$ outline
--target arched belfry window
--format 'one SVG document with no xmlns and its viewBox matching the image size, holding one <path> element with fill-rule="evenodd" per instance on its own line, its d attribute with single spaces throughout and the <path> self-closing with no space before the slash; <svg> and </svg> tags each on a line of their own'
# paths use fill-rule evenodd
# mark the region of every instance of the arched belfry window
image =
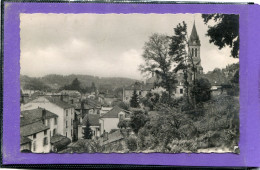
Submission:
<svg viewBox="0 0 260 170">
<path fill-rule="evenodd" d="M 197 57 L 197 49 L 195 49 L 195 57 Z"/>
<path fill-rule="evenodd" d="M 194 49 L 192 47 L 192 58 L 194 55 Z"/>
</svg>

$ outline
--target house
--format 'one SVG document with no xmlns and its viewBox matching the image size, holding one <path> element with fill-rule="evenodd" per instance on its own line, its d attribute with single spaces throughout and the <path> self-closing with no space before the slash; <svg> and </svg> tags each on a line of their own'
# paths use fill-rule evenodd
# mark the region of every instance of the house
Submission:
<svg viewBox="0 0 260 170">
<path fill-rule="evenodd" d="M 20 148 L 21 152 L 27 151 L 30 150 L 31 152 L 38 153 L 48 153 L 51 151 L 50 138 L 50 128 L 45 125 L 45 123 L 44 119 L 32 119 L 27 115 L 23 116 L 23 114 L 21 114 L 20 117 L 21 122 L 20 125 Z"/>
<path fill-rule="evenodd" d="M 73 136 L 73 123 L 75 111 L 74 110 L 74 106 L 70 104 L 63 101 L 62 98 L 58 98 L 46 96 L 41 96 L 21 106 L 21 110 L 23 111 L 26 110 L 30 110 L 38 108 L 38 107 L 43 108 L 58 115 L 57 127 L 57 131 L 56 132 L 61 135 L 68 137 L 71 140 L 76 137 Z"/>
<path fill-rule="evenodd" d="M 45 109 L 39 107 L 35 109 L 22 111 L 21 114 L 23 117 L 27 122 L 29 121 L 31 122 L 44 121 L 45 126 L 49 127 L 50 129 L 50 137 L 51 137 L 57 133 L 58 123 L 58 115 L 55 114 Z M 21 119 L 21 123 L 23 123 L 23 119 Z"/>
<path fill-rule="evenodd" d="M 75 90 L 64 90 L 60 91 L 61 94 L 70 96 L 71 97 L 80 97 L 81 95 L 81 93 L 79 91 Z"/>
<path fill-rule="evenodd" d="M 134 91 L 136 91 L 139 96 L 139 98 L 141 98 L 146 97 L 147 93 L 151 92 L 151 91 L 154 87 L 154 85 L 149 83 L 150 84 L 145 84 L 141 82 L 135 82 L 135 83 L 127 87 L 123 88 L 123 102 L 128 103 L 130 103 L 130 101 Z"/>
<path fill-rule="evenodd" d="M 102 116 L 113 108 L 114 107 L 102 107 L 100 111 L 100 116 Z"/>
<path fill-rule="evenodd" d="M 31 141 L 31 137 L 24 136 L 25 131 L 24 133 L 23 131 L 30 127 L 29 124 L 33 124 L 38 127 L 43 127 L 41 126 L 44 125 L 48 128 L 48 132 L 44 132 L 44 138 L 43 140 L 47 140 L 45 138 L 48 138 L 48 140 L 43 142 L 46 142 L 51 145 L 49 148 L 53 151 L 57 151 L 57 149 L 53 145 L 51 141 L 55 140 L 55 142 L 59 144 L 63 142 L 64 138 L 66 138 L 66 141 L 70 140 L 70 139 L 64 136 L 59 141 L 56 136 L 63 136 L 57 133 L 58 123 L 58 115 L 55 114 L 49 111 L 42 108 L 36 108 L 38 109 L 26 110 L 21 112 L 21 127 L 22 125 L 21 132 L 21 140 L 20 144 L 21 146 L 21 150 L 32 150 L 32 152 L 48 152 L 50 151 L 46 151 L 46 147 L 48 146 L 44 146 L 43 149 L 45 148 L 45 150 L 41 150 L 40 143 L 41 139 L 37 139 L 36 138 L 43 138 L 41 133 L 37 134 L 35 139 L 37 140 L 33 140 L 34 138 Z M 35 123 L 39 121 L 42 125 L 36 124 Z M 48 135 L 45 134 L 48 133 Z"/>
<path fill-rule="evenodd" d="M 101 133 L 100 132 L 100 126 L 99 119 L 100 115 L 94 114 L 89 114 L 85 115 L 85 116 L 82 121 L 78 127 L 78 135 L 79 139 L 84 137 L 84 128 L 86 127 L 87 123 L 87 121 L 89 121 L 90 127 L 92 131 L 92 138 L 99 137 Z"/>
<path fill-rule="evenodd" d="M 117 100 L 118 99 L 115 95 L 111 94 L 105 94 L 103 98 L 105 104 L 111 106 L 113 102 Z"/>
<path fill-rule="evenodd" d="M 105 132 L 109 132 L 113 129 L 119 129 L 118 126 L 117 126 L 120 120 L 130 120 L 130 112 L 122 109 L 120 107 L 116 106 L 114 108 L 109 111 L 99 118 L 100 127 L 101 133 L 102 135 Z"/>
</svg>

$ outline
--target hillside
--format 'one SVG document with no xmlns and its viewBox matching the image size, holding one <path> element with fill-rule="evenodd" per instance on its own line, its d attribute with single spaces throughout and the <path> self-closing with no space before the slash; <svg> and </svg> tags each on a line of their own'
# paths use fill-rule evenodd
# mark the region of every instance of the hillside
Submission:
<svg viewBox="0 0 260 170">
<path fill-rule="evenodd" d="M 76 78 L 81 82 L 81 87 L 91 86 L 92 82 L 95 83 L 96 87 L 100 88 L 105 86 L 110 88 L 113 89 L 125 86 L 128 86 L 138 80 L 136 80 L 128 78 L 112 77 L 99 77 L 87 75 L 73 75 L 75 74 L 65 76 L 61 75 L 51 74 L 52 75 L 47 75 L 43 77 L 37 78 L 21 75 L 20 78 L 21 88 L 30 88 L 34 89 L 38 86 L 46 88 L 55 89 L 59 89 L 59 88 L 69 84 Z M 38 90 L 40 89 L 35 89 Z"/>
</svg>

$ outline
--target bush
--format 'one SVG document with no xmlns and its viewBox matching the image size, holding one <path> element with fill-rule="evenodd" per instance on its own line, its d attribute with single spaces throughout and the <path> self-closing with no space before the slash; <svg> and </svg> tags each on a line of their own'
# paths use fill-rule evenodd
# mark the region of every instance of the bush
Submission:
<svg viewBox="0 0 260 170">
<path fill-rule="evenodd" d="M 129 137 L 126 141 L 127 147 L 130 151 L 135 151 L 137 148 L 137 139 L 133 137 Z"/>
<path fill-rule="evenodd" d="M 133 110 L 133 112 L 131 116 L 130 125 L 130 126 L 135 133 L 137 134 L 140 128 L 142 128 L 149 119 L 147 115 L 144 111 L 140 110 Z"/>
<path fill-rule="evenodd" d="M 196 103 L 205 102 L 209 100 L 210 100 L 211 96 L 211 90 L 210 92 L 211 86 L 211 85 L 208 79 L 204 78 L 201 78 L 197 80 L 191 90 L 192 95 L 195 97 Z"/>
</svg>

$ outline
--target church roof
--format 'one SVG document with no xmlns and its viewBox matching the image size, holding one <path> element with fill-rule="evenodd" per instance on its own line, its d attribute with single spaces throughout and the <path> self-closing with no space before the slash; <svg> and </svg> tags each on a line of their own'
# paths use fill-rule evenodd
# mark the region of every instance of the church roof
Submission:
<svg viewBox="0 0 260 170">
<path fill-rule="evenodd" d="M 195 20 L 193 26 L 189 41 L 189 45 L 200 45 L 200 43 L 199 36 L 198 36 L 195 24 Z"/>
</svg>

